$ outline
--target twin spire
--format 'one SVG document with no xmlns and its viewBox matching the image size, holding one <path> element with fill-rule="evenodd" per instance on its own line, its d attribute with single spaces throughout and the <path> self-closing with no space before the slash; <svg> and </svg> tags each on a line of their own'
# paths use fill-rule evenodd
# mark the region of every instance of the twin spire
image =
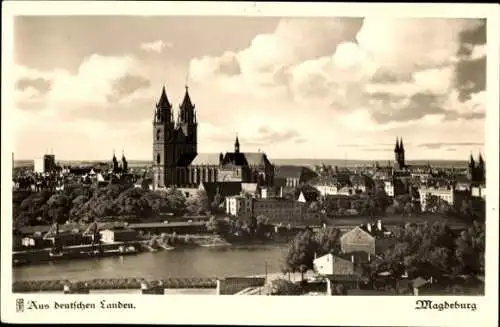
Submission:
<svg viewBox="0 0 500 327">
<path fill-rule="evenodd" d="M 161 123 L 167 120 L 173 121 L 173 116 L 172 105 L 168 98 L 165 87 L 163 85 L 161 93 L 160 98 L 156 106 L 154 121 L 157 123 Z M 182 102 L 179 107 L 178 118 L 179 123 L 183 123 L 188 122 L 196 123 L 195 105 L 192 102 L 188 90 L 188 86 L 186 84 L 185 89 L 185 94 Z"/>
<path fill-rule="evenodd" d="M 401 137 L 400 139 L 396 138 L 396 143 L 395 147 L 394 152 L 398 152 L 396 153 L 402 152 L 404 151 L 403 138 Z"/>
</svg>

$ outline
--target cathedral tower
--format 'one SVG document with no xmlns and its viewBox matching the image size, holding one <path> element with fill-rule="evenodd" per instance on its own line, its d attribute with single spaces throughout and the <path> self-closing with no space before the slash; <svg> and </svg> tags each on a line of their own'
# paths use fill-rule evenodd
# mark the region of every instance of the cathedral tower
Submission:
<svg viewBox="0 0 500 327">
<path fill-rule="evenodd" d="M 406 166 L 405 161 L 405 152 L 402 138 L 400 139 L 397 138 L 395 147 L 394 152 L 395 156 L 394 163 L 396 169 L 402 169 Z"/>
<path fill-rule="evenodd" d="M 164 86 L 158 104 L 157 102 L 153 123 L 153 169 L 154 173 L 153 184 L 155 188 L 160 188 L 174 186 L 180 186 L 187 181 L 188 167 L 197 155 L 197 123 L 195 107 L 191 100 L 187 86 L 184 97 L 179 109 L 176 123 L 174 120 L 173 109 L 169 101 Z"/>
<path fill-rule="evenodd" d="M 179 108 L 177 124 L 176 157 L 176 163 L 178 167 L 186 167 L 190 165 L 197 155 L 197 121 L 195 109 L 195 106 L 192 102 L 188 91 L 188 87 L 186 85 L 184 98 Z"/>
<path fill-rule="evenodd" d="M 173 172 L 175 169 L 174 154 L 175 156 L 175 126 L 173 118 L 172 106 L 169 101 L 165 89 L 163 86 L 159 101 L 156 106 L 153 122 L 153 172 L 154 176 L 153 178 L 154 188 L 158 187 L 162 188 L 169 185 L 173 184 L 174 180 L 174 176 Z"/>
</svg>

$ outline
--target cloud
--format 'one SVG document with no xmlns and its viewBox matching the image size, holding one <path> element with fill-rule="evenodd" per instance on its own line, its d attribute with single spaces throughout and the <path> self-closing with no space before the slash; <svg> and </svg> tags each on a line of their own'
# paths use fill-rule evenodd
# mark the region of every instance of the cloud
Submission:
<svg viewBox="0 0 500 327">
<path fill-rule="evenodd" d="M 297 144 L 305 142 L 306 140 L 298 131 L 291 129 L 277 130 L 266 125 L 260 127 L 256 130 L 252 130 L 248 131 L 244 134 L 238 134 L 238 138 L 242 147 L 249 146 L 251 147 L 256 146 L 268 146 L 272 144 L 292 142 Z M 228 131 L 211 126 L 210 129 L 213 133 L 208 138 L 214 141 L 231 144 L 235 141 L 235 136 L 231 135 Z"/>
<path fill-rule="evenodd" d="M 481 146 L 485 145 L 483 143 L 475 142 L 434 142 L 430 143 L 424 143 L 417 145 L 421 148 L 434 149 L 439 149 L 449 147 L 460 147 Z M 455 152 L 456 149 L 451 150 Z"/>
<path fill-rule="evenodd" d="M 166 48 L 172 48 L 173 44 L 170 42 L 166 42 L 162 40 L 157 40 L 155 41 L 141 44 L 140 47 L 143 51 L 160 53 Z"/>
<path fill-rule="evenodd" d="M 17 79 L 16 88 L 21 91 L 26 91 L 27 89 L 31 93 L 36 92 L 36 94 L 32 94 L 32 96 L 42 96 L 49 92 L 51 88 L 51 81 L 40 77 L 32 79 L 33 78 L 22 78 L 18 80 Z"/>
<path fill-rule="evenodd" d="M 113 102 L 117 101 L 126 97 L 141 89 L 150 87 L 150 81 L 144 77 L 128 74 L 127 74 L 113 81 L 112 86 L 112 94 L 108 96 L 108 101 Z"/>
<path fill-rule="evenodd" d="M 153 97 L 151 93 L 149 79 L 143 77 L 143 66 L 137 59 L 129 56 L 104 56 L 93 54 L 84 59 L 75 73 L 60 69 L 47 72 L 33 70 L 22 66 L 16 67 L 17 75 L 15 105 L 20 110 L 50 111 L 60 119 L 68 122 L 81 120 L 90 121 L 111 121 L 115 123 L 150 119 L 151 111 L 144 110 L 144 108 L 153 108 Z"/>
<path fill-rule="evenodd" d="M 265 93 L 274 88 L 281 88 L 287 92 L 275 93 L 288 97 L 300 105 L 308 105 L 314 108 L 328 108 L 340 112 L 351 112 L 344 118 L 348 120 L 356 116 L 367 123 L 381 125 L 418 120 L 428 123 L 438 122 L 442 119 L 458 119 L 464 113 L 466 117 L 481 118 L 481 114 L 471 107 L 467 109 L 463 107 L 469 105 L 478 106 L 467 101 L 475 94 L 485 89 L 485 50 L 482 36 L 485 32 L 484 21 L 472 19 L 402 19 L 380 18 L 366 18 L 362 21 L 345 19 L 319 20 L 314 22 L 301 20 L 282 20 L 273 33 L 257 35 L 247 48 L 237 52 L 226 52 L 218 57 L 205 57 L 192 60 L 190 68 L 199 76 L 198 82 L 223 80 L 232 82 L 215 84 L 227 88 L 238 88 L 244 92 Z M 462 55 L 465 44 L 472 44 L 472 49 L 467 56 Z M 449 106 L 450 101 L 462 107 L 461 112 Z M 223 63 L 231 63 L 232 70 L 223 70 Z M 458 93 L 458 98 L 449 100 Z"/>
</svg>

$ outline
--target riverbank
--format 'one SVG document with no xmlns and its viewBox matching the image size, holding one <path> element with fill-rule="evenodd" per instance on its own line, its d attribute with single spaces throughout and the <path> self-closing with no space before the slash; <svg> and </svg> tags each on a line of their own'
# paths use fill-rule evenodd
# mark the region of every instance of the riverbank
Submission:
<svg viewBox="0 0 500 327">
<path fill-rule="evenodd" d="M 100 259 L 111 257 L 118 257 L 143 254 L 148 253 L 171 251 L 182 251 L 187 249 L 200 248 L 227 248 L 261 246 L 280 246 L 288 243 L 289 238 L 276 238 L 264 240 L 233 240 L 229 242 L 217 235 L 151 235 L 149 238 L 131 242 L 103 243 L 99 245 L 84 245 L 64 247 L 59 253 L 54 253 L 53 248 L 46 248 L 13 252 L 12 260 L 14 266 L 22 266 L 64 261 L 76 261 Z"/>
</svg>

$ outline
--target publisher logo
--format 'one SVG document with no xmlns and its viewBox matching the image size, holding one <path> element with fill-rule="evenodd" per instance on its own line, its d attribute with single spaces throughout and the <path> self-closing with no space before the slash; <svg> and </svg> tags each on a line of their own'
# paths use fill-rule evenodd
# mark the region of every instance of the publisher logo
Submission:
<svg viewBox="0 0 500 327">
<path fill-rule="evenodd" d="M 24 299 L 20 298 L 16 299 L 16 312 L 24 312 Z"/>
</svg>

